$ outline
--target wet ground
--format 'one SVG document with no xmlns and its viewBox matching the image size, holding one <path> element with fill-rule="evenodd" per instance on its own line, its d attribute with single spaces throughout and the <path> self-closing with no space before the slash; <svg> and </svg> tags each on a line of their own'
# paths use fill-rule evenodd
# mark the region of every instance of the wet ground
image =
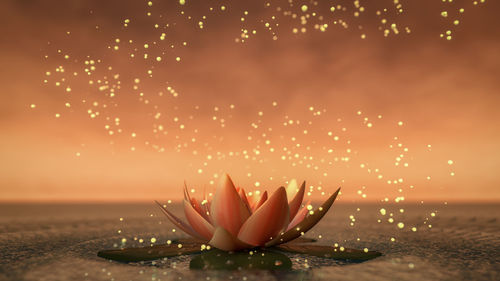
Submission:
<svg viewBox="0 0 500 281">
<path fill-rule="evenodd" d="M 196 255 L 177 257 L 153 262 L 128 264 L 109 261 L 96 256 L 97 252 L 103 249 L 121 247 L 137 247 L 151 245 L 151 238 L 156 238 L 156 244 L 185 235 L 179 231 L 173 232 L 172 226 L 152 203 L 145 204 L 0 204 L 0 280 L 260 280 L 477 280 L 500 280 L 500 204 L 386 204 L 335 204 L 323 220 L 305 236 L 318 239 L 318 244 L 329 245 L 336 243 L 345 247 L 382 251 L 383 256 L 361 263 L 342 262 L 300 254 L 286 254 L 292 263 L 292 270 L 190 270 L 190 262 Z M 385 216 L 380 213 L 381 207 L 386 210 Z M 399 222 L 405 223 L 402 228 L 397 227 Z M 391 212 L 394 221 L 390 224 Z M 181 209 L 174 208 L 179 214 Z"/>
</svg>

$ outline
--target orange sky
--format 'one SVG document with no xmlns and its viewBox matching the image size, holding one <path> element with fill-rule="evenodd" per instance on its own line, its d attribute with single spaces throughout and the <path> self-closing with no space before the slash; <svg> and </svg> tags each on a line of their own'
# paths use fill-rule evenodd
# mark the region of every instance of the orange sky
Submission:
<svg viewBox="0 0 500 281">
<path fill-rule="evenodd" d="M 397 15 L 393 1 L 378 2 L 360 1 L 365 10 L 356 18 L 354 1 L 336 1 L 334 13 L 329 6 L 316 6 L 307 1 L 294 1 L 291 7 L 284 1 L 278 1 L 270 7 L 259 1 L 187 1 L 184 7 L 174 1 L 153 1 L 151 8 L 144 2 L 102 1 L 3 1 L 0 5 L 2 16 L 10 25 L 1 27 L 0 126 L 0 201 L 87 201 L 173 199 L 180 198 L 183 180 L 199 189 L 212 189 L 216 173 L 229 172 L 237 184 L 248 188 L 273 189 L 291 178 L 304 179 L 316 189 L 331 193 L 339 186 L 343 186 L 343 200 L 362 202 L 402 196 L 409 201 L 500 200 L 498 168 L 500 133 L 499 93 L 500 61 L 499 3 L 492 1 L 474 6 L 472 1 L 455 1 L 451 4 L 431 1 L 424 5 L 402 1 L 404 13 Z M 95 60 L 96 71 L 86 75 L 86 61 Z M 249 29 L 250 37 L 241 44 L 241 29 Z M 328 23 L 325 33 L 313 28 L 318 23 Z M 439 37 L 447 30 L 452 30 L 452 40 Z M 390 23 L 396 23 L 399 33 L 395 35 Z M 284 15 L 284 11 L 295 13 L 297 18 Z M 340 19 L 348 23 L 348 28 L 341 27 Z M 301 5 L 309 5 L 306 12 L 301 11 Z M 63 73 L 55 71 L 60 65 L 65 69 Z M 169 85 L 175 89 L 176 97 L 168 89 Z M 305 24 L 301 23 L 300 16 L 307 16 Z M 440 15 L 443 10 L 449 12 L 446 18 Z M 384 38 L 384 28 L 391 30 Z"/>
</svg>

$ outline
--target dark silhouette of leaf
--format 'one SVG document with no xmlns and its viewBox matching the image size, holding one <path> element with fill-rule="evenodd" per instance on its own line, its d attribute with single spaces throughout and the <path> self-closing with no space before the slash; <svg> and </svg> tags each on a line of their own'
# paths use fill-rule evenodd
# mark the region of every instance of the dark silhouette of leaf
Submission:
<svg viewBox="0 0 500 281">
<path fill-rule="evenodd" d="M 318 245 L 304 244 L 290 243 L 288 244 L 284 244 L 277 246 L 278 249 L 289 252 L 296 253 L 311 255 L 319 257 L 335 259 L 335 260 L 358 261 L 364 261 L 372 259 L 383 255 L 379 252 L 373 251 L 366 251 L 346 248 L 342 251 L 340 247 Z"/>
<path fill-rule="evenodd" d="M 276 251 L 263 249 L 248 251 L 228 252 L 216 249 L 214 249 L 193 257 L 190 263 L 190 269 L 205 270 L 234 270 L 249 269 L 272 270 L 289 270 L 292 266 L 291 260 L 284 254 Z"/>
<path fill-rule="evenodd" d="M 296 244 L 295 243 L 299 244 L 306 243 L 312 243 L 317 242 L 317 240 L 313 238 L 303 237 L 299 237 L 291 241 L 287 242 L 288 243 L 292 243 Z"/>
<path fill-rule="evenodd" d="M 134 262 L 155 260 L 163 258 L 196 253 L 201 252 L 201 243 L 191 242 L 185 243 L 173 243 L 169 245 L 166 244 L 147 247 L 118 249 L 104 250 L 98 252 L 97 256 L 104 258 L 121 262 Z M 182 247 L 178 248 L 180 244 Z"/>
</svg>

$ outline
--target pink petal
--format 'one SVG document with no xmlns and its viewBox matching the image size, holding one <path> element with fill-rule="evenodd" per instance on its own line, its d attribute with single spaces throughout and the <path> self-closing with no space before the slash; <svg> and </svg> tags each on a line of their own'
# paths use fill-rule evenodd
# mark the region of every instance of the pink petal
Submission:
<svg viewBox="0 0 500 281">
<path fill-rule="evenodd" d="M 184 211 L 187 219 L 190 224 L 195 231 L 201 236 L 205 238 L 207 239 L 205 240 L 210 240 L 213 235 L 214 229 L 214 227 L 194 209 L 192 205 L 186 200 L 183 201 L 184 205 Z"/>
<path fill-rule="evenodd" d="M 211 218 L 209 210 L 210 210 L 210 203 L 207 201 L 206 200 L 204 204 L 200 204 L 200 207 L 203 214 L 206 214 L 203 217 L 213 225 L 212 218 Z"/>
<path fill-rule="evenodd" d="M 256 203 L 252 209 L 252 212 L 254 212 L 261 206 L 265 203 L 268 197 L 267 192 L 268 191 L 264 191 L 264 192 L 260 198 L 258 202 L 256 202 Z"/>
<path fill-rule="evenodd" d="M 222 227 L 217 227 L 212 238 L 208 243 L 212 246 L 222 250 L 229 251 L 234 251 L 243 249 L 248 248 L 252 248 L 252 246 L 245 243 L 241 241 L 225 229 Z"/>
<path fill-rule="evenodd" d="M 290 214 L 290 218 L 293 219 L 297 213 L 302 203 L 304 195 L 305 189 L 305 181 L 304 181 L 301 186 L 298 190 L 295 195 L 291 201 L 289 201 Z M 288 197 L 288 192 L 287 195 Z"/>
<path fill-rule="evenodd" d="M 215 227 L 220 226 L 229 231 L 232 235 L 237 236 L 240 228 L 250 215 L 250 212 L 241 199 L 235 188 L 233 183 L 228 174 L 226 174 L 222 179 L 221 183 L 217 189 L 211 204 L 211 217 Z"/>
<path fill-rule="evenodd" d="M 270 240 L 280 234 L 289 223 L 289 209 L 287 201 L 286 192 L 284 187 L 281 187 L 276 190 L 266 202 L 251 215 L 241 228 L 237 238 L 246 243 L 253 245 L 263 245 Z"/>
<path fill-rule="evenodd" d="M 305 218 L 308 212 L 307 205 L 309 205 L 309 201 L 296 215 L 292 220 L 288 226 L 286 230 L 287 231 L 293 228 Z"/>
<path fill-rule="evenodd" d="M 192 227 L 181 220 L 174 215 L 164 207 L 157 201 L 155 201 L 160 207 L 163 212 L 170 221 L 179 228 L 186 233 L 196 238 L 203 240 L 205 240 L 205 238 L 198 234 Z"/>
<path fill-rule="evenodd" d="M 340 187 L 336 192 L 331 195 L 320 207 L 316 209 L 312 215 L 307 216 L 294 227 L 299 229 L 298 230 L 293 228 L 286 231 L 264 245 L 268 247 L 288 242 L 299 237 L 304 233 L 305 233 L 319 222 L 328 211 L 334 202 L 340 191 Z"/>
<path fill-rule="evenodd" d="M 240 197 L 242 201 L 245 205 L 250 213 L 251 213 L 251 209 L 246 195 L 245 192 L 246 191 L 242 188 L 240 188 L 238 192 Z"/>
<path fill-rule="evenodd" d="M 184 180 L 184 199 L 191 203 L 191 204 L 196 211 L 208 221 L 210 221 L 210 219 L 207 213 L 208 210 L 204 210 L 206 209 L 201 207 L 203 206 L 197 202 L 196 198 L 191 198 L 191 197 L 188 190 L 186 182 Z"/>
<path fill-rule="evenodd" d="M 204 210 L 207 208 L 203 208 L 203 206 L 195 199 L 197 198 L 191 198 L 191 205 L 205 220 L 210 221 L 210 219 L 207 213 L 207 210 Z"/>
<path fill-rule="evenodd" d="M 184 181 L 184 199 L 189 200 L 187 201 L 191 201 L 191 198 L 189 194 L 186 181 Z"/>
</svg>

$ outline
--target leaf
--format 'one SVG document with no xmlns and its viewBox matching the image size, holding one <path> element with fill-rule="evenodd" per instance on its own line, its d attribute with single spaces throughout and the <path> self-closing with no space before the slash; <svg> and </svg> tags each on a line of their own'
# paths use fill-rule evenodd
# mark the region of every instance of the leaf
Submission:
<svg viewBox="0 0 500 281">
<path fill-rule="evenodd" d="M 285 255 L 276 251 L 262 249 L 258 250 L 248 251 L 228 252 L 216 249 L 214 249 L 193 257 L 190 263 L 190 269 L 199 270 L 233 270 L 250 269 L 273 270 L 289 270 L 292 266 L 291 260 Z"/>
<path fill-rule="evenodd" d="M 272 240 L 266 243 L 266 247 L 282 244 L 297 238 L 317 224 L 327 212 L 334 202 L 340 190 L 340 187 L 336 192 L 329 197 L 319 208 L 315 210 L 313 214 L 306 217 L 299 223 L 296 226 L 280 235 Z"/>
<path fill-rule="evenodd" d="M 113 249 L 99 251 L 97 255 L 100 257 L 121 262 L 135 262 L 155 260 L 167 257 L 171 257 L 175 256 L 193 254 L 201 252 L 201 246 L 203 242 L 199 240 L 191 238 L 180 238 L 172 240 L 172 244 L 169 245 L 165 244 L 145 247 L 135 248 Z M 302 243 L 315 242 L 315 239 L 301 237 L 293 241 L 293 243 Z M 181 248 L 177 247 L 179 243 L 183 246 Z"/>
<path fill-rule="evenodd" d="M 166 244 L 137 248 L 133 248 L 115 249 L 99 251 L 97 255 L 100 257 L 121 262 L 134 262 L 155 260 L 163 258 L 197 253 L 201 251 L 201 243 L 194 242 L 194 240 L 190 239 L 183 243 L 178 243 Z M 182 245 L 181 249 L 178 245 Z M 184 239 L 180 240 L 178 241 L 184 241 Z"/>
<path fill-rule="evenodd" d="M 313 238 L 303 237 L 299 237 L 293 240 L 288 242 L 288 243 L 292 243 L 296 244 L 295 243 L 299 244 L 306 243 L 312 243 L 317 242 L 317 240 Z"/>
<path fill-rule="evenodd" d="M 382 255 L 382 253 L 374 251 L 369 251 L 367 252 L 360 250 L 345 248 L 341 251 L 340 247 L 327 246 L 321 245 L 302 244 L 294 243 L 290 243 L 277 246 L 278 249 L 289 252 L 296 253 L 305 254 L 319 257 L 335 259 L 336 260 L 361 261 L 366 261 L 378 257 Z"/>
</svg>

